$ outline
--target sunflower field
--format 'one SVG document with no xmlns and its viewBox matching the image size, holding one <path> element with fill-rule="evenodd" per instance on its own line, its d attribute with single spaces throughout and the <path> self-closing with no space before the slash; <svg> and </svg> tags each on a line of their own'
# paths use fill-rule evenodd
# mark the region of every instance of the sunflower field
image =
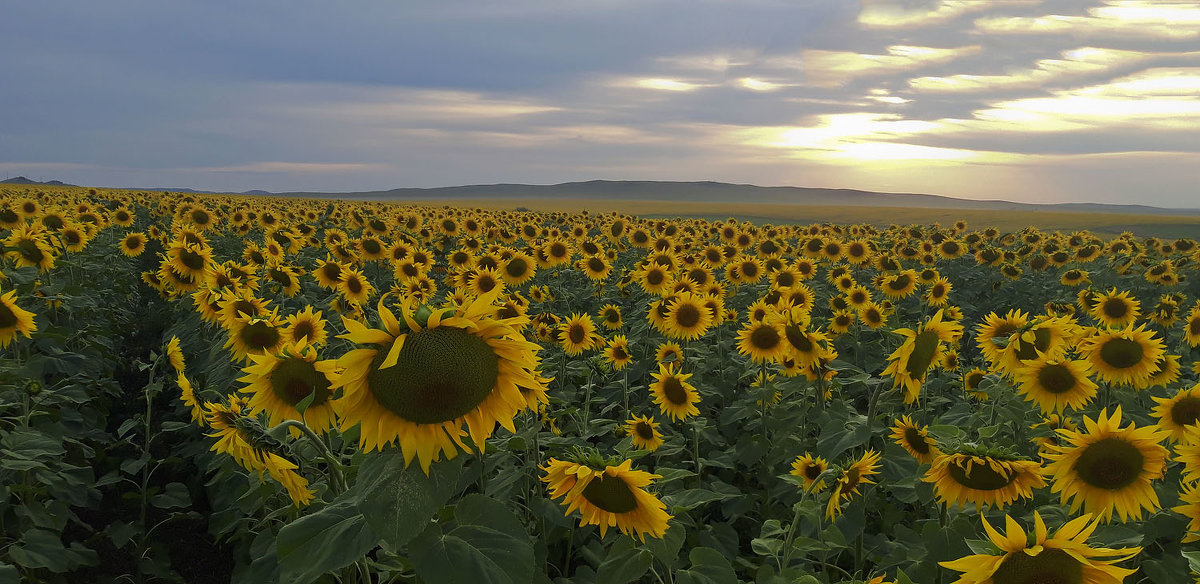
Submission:
<svg viewBox="0 0 1200 584">
<path fill-rule="evenodd" d="M 1200 565 L 1200 284 L 1196 241 L 1152 238 L 934 225 L 753 224 L 746 221 L 509 211 L 392 203 L 15 186 L 0 196 L 0 584 L 90 582 L 755 583 L 1083 584 L 1195 582 Z"/>
</svg>

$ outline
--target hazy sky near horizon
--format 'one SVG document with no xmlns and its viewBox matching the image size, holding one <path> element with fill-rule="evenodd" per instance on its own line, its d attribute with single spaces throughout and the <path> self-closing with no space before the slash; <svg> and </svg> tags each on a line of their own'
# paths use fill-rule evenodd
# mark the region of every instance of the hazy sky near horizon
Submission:
<svg viewBox="0 0 1200 584">
<path fill-rule="evenodd" d="M 1100 202 L 1200 208 L 1200 2 L 1123 0 L 470 0 L 415 2 L 62 0 L 4 3 L 0 34 L 0 174 L 99 186 L 343 191 L 506 182 L 545 184 L 578 180 L 699 180 L 923 193 L 1032 202 Z"/>
</svg>

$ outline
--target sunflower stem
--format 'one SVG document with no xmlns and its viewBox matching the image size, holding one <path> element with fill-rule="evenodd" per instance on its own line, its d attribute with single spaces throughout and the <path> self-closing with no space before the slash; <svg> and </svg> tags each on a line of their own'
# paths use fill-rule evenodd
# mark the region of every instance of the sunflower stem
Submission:
<svg viewBox="0 0 1200 584">
<path fill-rule="evenodd" d="M 693 454 L 696 468 L 697 482 L 697 488 L 702 488 L 703 484 L 701 477 L 702 465 L 699 453 L 700 431 L 700 426 L 697 422 L 693 421 Z"/>
<path fill-rule="evenodd" d="M 299 429 L 316 447 L 328 466 L 331 485 L 337 495 L 346 491 L 347 487 L 342 470 L 343 466 L 325 444 L 323 440 L 301 421 L 295 420 L 285 420 L 279 425 Z"/>
<path fill-rule="evenodd" d="M 623 373 L 623 402 L 626 419 L 631 418 L 632 416 L 629 403 L 629 376 L 628 365 L 622 369 Z"/>
<path fill-rule="evenodd" d="M 794 513 L 793 520 L 789 527 L 783 546 L 783 558 L 779 565 L 780 573 L 790 564 L 792 550 L 792 546 L 797 526 L 800 520 L 801 513 L 803 506 L 808 494 L 808 490 L 803 490 L 801 494 L 801 501 L 794 506 Z"/>
</svg>

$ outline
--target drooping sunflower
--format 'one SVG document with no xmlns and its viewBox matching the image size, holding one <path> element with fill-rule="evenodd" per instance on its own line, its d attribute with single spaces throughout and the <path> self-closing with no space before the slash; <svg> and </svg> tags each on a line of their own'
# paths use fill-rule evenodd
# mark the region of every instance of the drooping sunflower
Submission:
<svg viewBox="0 0 1200 584">
<path fill-rule="evenodd" d="M 832 490 L 826 511 L 826 517 L 830 520 L 835 519 L 841 512 L 841 505 L 851 500 L 855 494 L 859 494 L 859 486 L 875 483 L 870 477 L 879 474 L 881 454 L 873 450 L 868 450 L 858 459 L 846 466 L 833 484 Z"/>
<path fill-rule="evenodd" d="M 1093 304 L 1089 312 L 1102 326 L 1119 329 L 1124 328 L 1134 323 L 1140 315 L 1140 302 L 1132 297 L 1126 291 L 1118 292 L 1115 288 L 1106 293 L 1095 295 L 1092 300 Z"/>
<path fill-rule="evenodd" d="M 711 325 L 713 318 L 711 313 L 706 307 L 705 298 L 694 294 L 685 292 L 676 296 L 673 302 L 668 305 L 665 325 L 667 336 L 677 339 L 695 340 L 704 334 Z"/>
<path fill-rule="evenodd" d="M 963 506 L 968 503 L 974 503 L 977 509 L 994 506 L 999 509 L 1021 498 L 1031 498 L 1033 489 L 1045 486 L 1042 467 L 1036 462 L 1001 454 L 964 451 L 956 453 L 946 453 L 936 457 L 923 478 L 925 482 L 933 483 L 937 500 L 950 506 Z"/>
<path fill-rule="evenodd" d="M 789 474 L 799 477 L 803 480 L 803 487 L 806 491 L 813 492 L 819 492 L 825 488 L 825 481 L 819 477 L 828 469 L 828 463 L 826 459 L 818 456 L 815 457 L 809 453 L 805 454 L 796 458 L 791 465 L 791 470 Z"/>
<path fill-rule="evenodd" d="M 37 326 L 33 319 L 36 314 L 19 307 L 16 302 L 16 290 L 11 290 L 0 297 L 0 348 L 6 347 L 15 340 L 18 334 L 24 334 L 26 338 L 31 338 L 33 332 L 37 332 Z"/>
<path fill-rule="evenodd" d="M 274 426 L 285 420 L 300 420 L 316 433 L 323 434 L 333 427 L 335 420 L 330 379 L 335 373 L 337 364 L 335 360 L 317 361 L 317 350 L 308 344 L 287 343 L 275 354 L 250 356 L 252 364 L 242 369 L 245 375 L 237 380 L 248 385 L 240 390 L 250 395 L 250 411 L 255 415 L 265 410 L 268 414 L 270 426 Z M 296 406 L 311 395 L 313 399 L 302 414 Z"/>
<path fill-rule="evenodd" d="M 1153 426 L 1138 428 L 1132 423 L 1120 429 L 1121 407 L 1117 406 L 1111 417 L 1102 409 L 1097 421 L 1085 416 L 1086 432 L 1058 430 L 1065 443 L 1051 446 L 1045 457 L 1051 460 L 1044 470 L 1054 478 L 1052 493 L 1061 493 L 1061 504 L 1071 500 L 1070 512 L 1074 513 L 1082 506 L 1087 513 L 1096 514 L 1107 523 L 1115 511 L 1124 523 L 1130 518 L 1141 520 L 1143 509 L 1153 512 L 1159 507 L 1159 501 L 1151 482 L 1163 475 L 1168 451 L 1158 443 L 1167 435 Z"/>
<path fill-rule="evenodd" d="M 180 341 L 178 337 L 173 335 L 168 342 L 167 347 L 165 351 L 169 361 L 173 368 L 178 373 L 182 373 L 185 368 L 185 359 L 180 346 Z"/>
<path fill-rule="evenodd" d="M 1024 362 L 1024 366 L 1016 370 L 1014 376 L 1018 385 L 1017 390 L 1026 400 L 1037 403 L 1043 414 L 1063 412 L 1066 407 L 1075 410 L 1081 409 L 1096 396 L 1097 385 L 1089 379 L 1091 364 L 1085 360 L 1071 360 L 1059 361 L 1044 355 L 1037 359 Z"/>
<path fill-rule="evenodd" d="M 570 318 L 560 324 L 558 335 L 559 342 L 566 353 L 571 356 L 579 356 L 585 351 L 593 349 L 604 340 L 597 334 L 594 322 L 588 314 L 573 313 Z"/>
<path fill-rule="evenodd" d="M 1179 442 L 1184 438 L 1187 427 L 1196 425 L 1200 420 L 1200 382 L 1190 388 L 1181 389 L 1173 396 L 1169 398 L 1152 397 L 1157 404 L 1150 414 L 1158 420 L 1157 427 L 1161 430 L 1169 433 L 1166 439 L 1171 442 Z"/>
<path fill-rule="evenodd" d="M 1018 369 L 1024 366 L 1024 361 L 1037 359 L 1043 357 L 1055 360 L 1064 360 L 1071 347 L 1070 340 L 1078 336 L 1080 329 L 1071 318 L 1039 316 L 1030 321 L 1027 325 L 1012 333 L 1007 338 L 1007 344 L 1000 351 L 999 363 L 993 363 L 994 368 L 1009 375 L 1014 375 Z"/>
<path fill-rule="evenodd" d="M 962 326 L 956 323 L 942 321 L 943 311 L 939 310 L 931 319 L 914 330 L 905 328 L 892 331 L 905 337 L 905 342 L 889 356 L 889 365 L 882 374 L 893 376 L 893 387 L 903 388 L 905 392 L 904 403 L 909 404 L 915 402 L 928 373 L 941 364 L 945 354 L 944 343 L 955 342 L 962 333 Z"/>
<path fill-rule="evenodd" d="M 1007 535 L 1002 535 L 983 518 L 985 529 L 992 543 L 1002 551 L 1004 555 L 976 554 L 945 562 L 939 562 L 941 566 L 963 573 L 953 584 L 1051 583 L 1060 584 L 1120 584 L 1137 570 L 1117 567 L 1112 564 L 1130 559 L 1142 551 L 1140 547 L 1112 549 L 1087 546 L 1087 540 L 1101 522 L 1087 515 L 1071 520 L 1056 531 L 1052 537 L 1048 537 L 1049 532 L 1039 513 L 1034 511 L 1034 539 L 1031 546 L 1029 536 L 1011 516 L 1005 516 Z"/>
<path fill-rule="evenodd" d="M 622 370 L 633 360 L 632 355 L 629 349 L 628 342 L 626 335 L 615 335 L 609 342 L 603 353 L 605 360 L 612 365 L 615 370 Z"/>
<path fill-rule="evenodd" d="M 654 403 L 658 404 L 662 413 L 669 416 L 674 420 L 684 420 L 700 413 L 696 405 L 701 400 L 698 391 L 687 380 L 695 374 L 684 374 L 678 371 L 675 363 L 659 363 L 659 372 L 651 374 L 656 381 L 650 385 L 650 389 Z"/>
<path fill-rule="evenodd" d="M 602 538 L 610 527 L 616 526 L 624 535 L 637 536 L 644 543 L 646 535 L 660 538 L 664 536 L 672 516 L 665 511 L 666 505 L 644 489 L 656 478 L 662 477 L 643 471 L 631 470 L 632 460 L 626 459 L 618 465 L 590 462 L 584 463 L 551 458 L 542 470 L 547 474 L 540 479 L 546 483 L 552 499 L 563 497 L 562 504 L 567 506 L 566 516 L 578 508 L 581 515 L 580 526 L 599 525 Z"/>
<path fill-rule="evenodd" d="M 904 415 L 893 425 L 891 437 L 895 443 L 901 446 L 911 455 L 922 464 L 929 464 L 942 453 L 937 447 L 937 441 L 928 436 L 928 426 L 922 427 L 915 424 L 908 415 Z"/>
<path fill-rule="evenodd" d="M 656 360 L 660 363 L 678 363 L 684 361 L 684 354 L 682 349 L 679 344 L 672 341 L 668 341 L 659 345 L 656 350 Z"/>
<path fill-rule="evenodd" d="M 999 367 L 1005 345 L 995 339 L 1009 339 L 1011 335 L 1024 327 L 1028 324 L 1028 314 L 1014 308 L 1007 312 L 1004 317 L 1000 317 L 994 311 L 984 317 L 984 323 L 977 327 L 975 340 L 983 355 L 994 368 Z"/>
<path fill-rule="evenodd" d="M 458 449 L 471 450 L 462 440 L 464 422 L 475 448 L 482 450 L 497 423 L 514 432 L 513 417 L 532 402 L 546 403 L 546 380 L 538 375 L 537 345 L 528 341 L 514 326 L 527 318 L 493 319 L 495 295 L 477 297 L 461 307 L 450 309 L 433 309 L 405 304 L 401 309 L 402 322 L 381 300 L 377 310 L 384 329 L 372 329 L 352 319 L 342 318 L 348 332 L 338 337 L 379 347 L 352 350 L 337 361 L 342 372 L 336 376 L 331 389 L 343 388 L 343 396 L 334 401 L 334 409 L 343 420 L 343 429 L 361 424 L 359 443 L 368 452 L 398 441 L 408 465 L 416 456 L 425 472 L 444 454 L 450 459 L 458 455 Z"/>
<path fill-rule="evenodd" d="M 210 450 L 230 455 L 240 465 L 247 470 L 255 471 L 261 481 L 265 472 L 284 486 L 296 506 L 308 504 L 316 495 L 309 489 L 307 479 L 297 473 L 297 465 L 276 453 L 258 447 L 256 438 L 263 433 L 257 421 L 247 416 L 243 405 L 238 401 L 228 404 L 208 403 L 204 421 L 215 432 L 207 436 L 218 439 Z"/>
<path fill-rule="evenodd" d="M 913 293 L 916 287 L 917 279 L 916 273 L 912 270 L 905 270 L 898 273 L 890 275 L 884 277 L 881 283 L 880 288 L 888 298 L 894 300 L 906 297 Z"/>
<path fill-rule="evenodd" d="M 1078 349 L 1083 357 L 1091 362 L 1098 376 L 1107 382 L 1132 386 L 1139 389 L 1147 387 L 1151 376 L 1157 372 L 1157 364 L 1165 355 L 1165 346 L 1162 340 L 1156 338 L 1155 333 L 1145 329 L 1145 324 L 1133 329 L 1131 325 L 1122 330 L 1098 330 L 1090 336 L 1081 340 Z"/>
<path fill-rule="evenodd" d="M 626 421 L 626 432 L 631 438 L 632 444 L 636 448 L 652 452 L 658 449 L 664 443 L 663 436 L 657 429 L 659 424 L 650 416 L 634 416 Z"/>
<path fill-rule="evenodd" d="M 785 337 L 783 327 L 771 320 L 756 322 L 751 322 L 741 329 L 738 334 L 739 341 L 737 346 L 740 353 L 749 357 L 753 363 L 776 362 L 786 354 L 789 347 Z"/>
<path fill-rule="evenodd" d="M 197 399 L 193 386 L 181 370 L 177 375 L 176 382 L 181 391 L 181 400 L 186 407 L 189 408 L 192 422 L 203 424 L 204 414 L 206 404 L 201 400 Z"/>
</svg>

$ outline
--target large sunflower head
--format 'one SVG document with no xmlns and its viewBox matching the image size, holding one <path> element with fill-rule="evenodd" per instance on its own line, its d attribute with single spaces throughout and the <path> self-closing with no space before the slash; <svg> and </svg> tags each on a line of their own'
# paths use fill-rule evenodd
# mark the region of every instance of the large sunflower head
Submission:
<svg viewBox="0 0 1200 584">
<path fill-rule="evenodd" d="M 1115 511 L 1124 523 L 1130 518 L 1141 519 L 1143 509 L 1153 512 L 1159 507 L 1159 500 L 1151 482 L 1164 474 L 1167 450 L 1158 443 L 1165 435 L 1154 426 L 1138 428 L 1134 423 L 1120 429 L 1121 409 L 1119 405 L 1110 418 L 1107 410 L 1102 410 L 1097 420 L 1085 417 L 1086 431 L 1057 430 L 1064 439 L 1062 444 L 1050 446 L 1046 457 L 1052 461 L 1046 466 L 1046 472 L 1054 477 L 1052 492 L 1060 494 L 1063 505 L 1070 499 L 1072 513 L 1083 507 L 1087 513 L 1095 513 L 1107 523 Z"/>
<path fill-rule="evenodd" d="M 335 374 L 336 360 L 317 361 L 317 352 L 313 347 L 302 342 L 298 344 L 287 342 L 277 353 L 265 355 L 251 355 L 251 364 L 242 370 L 246 375 L 238 380 L 247 385 L 240 391 L 250 394 L 250 408 L 253 415 L 265 410 L 268 414 L 270 425 L 274 426 L 285 420 L 301 420 L 317 433 L 324 433 L 333 427 L 335 419 L 332 403 L 331 377 Z M 302 412 L 299 404 L 307 402 Z"/>
<path fill-rule="evenodd" d="M 1119 584 L 1137 570 L 1117 567 L 1113 564 L 1130 559 L 1141 551 L 1140 547 L 1114 549 L 1089 547 L 1086 542 L 1101 522 L 1087 515 L 1072 520 L 1061 527 L 1050 538 L 1048 530 L 1039 513 L 1034 511 L 1034 540 L 1030 542 L 1029 536 L 1011 516 L 1005 516 L 1007 533 L 1003 535 L 995 529 L 983 518 L 984 527 L 993 544 L 1001 550 L 1002 555 L 977 554 L 946 562 L 939 562 L 942 566 L 963 573 L 956 584 L 1046 583 L 1063 584 Z"/>
<path fill-rule="evenodd" d="M 738 332 L 738 352 L 747 356 L 755 363 L 776 362 L 786 354 L 789 346 L 782 326 L 781 326 L 772 319 L 769 320 L 749 323 Z"/>
<path fill-rule="evenodd" d="M 683 420 L 699 414 L 699 410 L 696 405 L 700 400 L 699 394 L 695 387 L 688 383 L 693 374 L 684 374 L 678 370 L 675 363 L 660 363 L 658 372 L 650 374 L 656 381 L 649 386 L 654 402 L 658 404 L 662 413 L 669 416 L 674 420 Z"/>
<path fill-rule="evenodd" d="M 571 317 L 560 324 L 558 335 L 558 339 L 564 351 L 570 356 L 579 356 L 585 351 L 593 349 L 603 343 L 602 337 L 596 333 L 596 328 L 593 319 L 587 314 L 573 313 Z"/>
<path fill-rule="evenodd" d="M 1158 364 L 1165 354 L 1165 344 L 1151 331 L 1145 330 L 1145 324 L 1134 329 L 1131 325 L 1122 330 L 1108 329 L 1097 329 L 1092 335 L 1079 341 L 1079 350 L 1092 365 L 1100 378 L 1110 383 L 1129 385 L 1141 389 L 1149 386 L 1151 377 L 1160 369 Z"/>
<path fill-rule="evenodd" d="M 612 365 L 615 370 L 622 370 L 632 362 L 633 358 L 629 348 L 628 341 L 626 335 L 615 335 L 609 342 L 603 353 L 606 361 Z"/>
<path fill-rule="evenodd" d="M 630 436 L 633 446 L 636 448 L 652 452 L 658 449 L 664 443 L 663 436 L 658 430 L 658 424 L 651 416 L 634 416 L 626 421 L 626 433 Z"/>
<path fill-rule="evenodd" d="M 578 508 L 581 515 L 580 526 L 599 525 L 602 538 L 610 526 L 615 526 L 626 535 L 635 535 L 644 542 L 646 535 L 660 538 L 664 536 L 672 516 L 665 511 L 666 505 L 644 489 L 659 475 L 631 469 L 632 461 L 627 459 L 621 462 L 600 459 L 596 456 L 585 457 L 575 456 L 586 459 L 579 461 L 551 459 L 540 469 L 547 474 L 540 479 L 546 483 L 552 499 L 563 498 L 562 504 L 567 506 L 567 515 Z"/>
<path fill-rule="evenodd" d="M 1017 391 L 1028 401 L 1036 402 L 1044 415 L 1051 412 L 1062 413 L 1065 408 L 1081 409 L 1096 396 L 1097 385 L 1089 379 L 1091 364 L 1084 360 L 1071 360 L 1059 361 L 1044 355 L 1037 359 L 1025 361 L 1023 366 L 1016 370 L 1014 377 L 1018 385 Z"/>
<path fill-rule="evenodd" d="M 985 506 L 1001 508 L 1021 498 L 1031 498 L 1033 489 L 1045 486 L 1042 468 L 1038 463 L 1003 454 L 964 449 L 959 452 L 942 454 L 935 459 L 923 478 L 925 482 L 933 483 L 936 496 L 939 501 L 950 506 L 962 506 L 968 503 L 974 503 L 977 510 Z"/>
<path fill-rule="evenodd" d="M 1158 420 L 1157 427 L 1169 433 L 1167 439 L 1171 442 L 1178 442 L 1183 440 L 1187 427 L 1196 425 L 1200 420 L 1200 382 L 1190 388 L 1181 389 L 1173 396 L 1169 398 L 1152 397 L 1158 405 L 1152 411 L 1152 415 Z"/>
<path fill-rule="evenodd" d="M 0 296 L 0 348 L 7 347 L 19 334 L 23 334 L 27 338 L 31 338 L 33 332 L 37 332 L 37 326 L 33 319 L 36 314 L 19 307 L 16 302 L 16 291 L 10 291 Z"/>
<path fill-rule="evenodd" d="M 1140 302 L 1130 296 L 1128 292 L 1117 292 L 1115 288 L 1106 293 L 1095 295 L 1092 299 L 1090 314 L 1103 326 L 1111 328 L 1123 328 L 1135 322 L 1140 315 Z"/>
<path fill-rule="evenodd" d="M 343 388 L 344 394 L 334 402 L 334 408 L 344 420 L 343 428 L 361 424 L 360 446 L 370 451 L 398 441 L 408 465 L 416 456 L 425 472 L 444 454 L 450 459 L 458 455 L 457 447 L 471 451 L 462 440 L 464 423 L 475 448 L 483 449 L 497 423 L 514 432 L 513 417 L 531 404 L 546 403 L 546 380 L 538 374 L 537 344 L 527 341 L 513 325 L 526 318 L 495 319 L 494 294 L 477 297 L 459 308 L 437 309 L 407 303 L 400 307 L 402 320 L 380 300 L 378 310 L 383 329 L 372 329 L 352 319 L 342 318 L 349 332 L 339 337 L 376 347 L 352 350 L 337 361 L 342 372 L 335 378 L 332 389 Z"/>
<path fill-rule="evenodd" d="M 696 340 L 706 332 L 713 322 L 713 316 L 706 306 L 705 297 L 686 292 L 676 295 L 674 301 L 667 305 L 667 312 L 665 325 L 667 336 L 678 339 Z"/>
<path fill-rule="evenodd" d="M 954 322 L 943 321 L 943 311 L 939 310 L 931 319 L 916 329 L 898 329 L 894 332 L 905 337 L 905 341 L 888 357 L 890 363 L 883 373 L 893 377 L 893 387 L 902 387 L 905 391 L 905 404 L 916 401 L 921 387 L 930 371 L 942 365 L 946 352 L 945 343 L 955 342 L 962 333 L 962 326 Z"/>
<path fill-rule="evenodd" d="M 796 458 L 792 463 L 790 474 L 799 478 L 803 481 L 803 488 L 810 492 L 818 492 L 824 489 L 826 485 L 821 477 L 829 467 L 827 459 L 807 453 Z"/>
</svg>

